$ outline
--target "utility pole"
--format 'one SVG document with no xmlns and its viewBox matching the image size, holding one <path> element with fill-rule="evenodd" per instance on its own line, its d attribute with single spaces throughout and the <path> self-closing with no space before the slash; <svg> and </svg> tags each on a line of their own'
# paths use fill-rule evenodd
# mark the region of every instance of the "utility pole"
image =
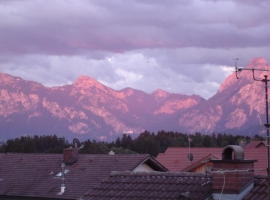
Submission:
<svg viewBox="0 0 270 200">
<path fill-rule="evenodd" d="M 191 158 L 190 149 L 190 145 L 191 139 L 189 134 L 188 138 L 189 148 L 189 152 L 188 156 L 189 160 L 189 166 L 191 163 Z"/>
<path fill-rule="evenodd" d="M 266 146 L 265 144 L 267 151 L 267 167 L 266 169 L 267 173 L 268 191 L 268 200 L 270 200 L 270 182 L 269 169 L 270 165 L 269 156 L 269 129 L 270 125 L 269 123 L 268 106 L 268 83 L 270 80 L 268 79 L 268 75 L 264 75 L 264 79 L 256 79 L 255 76 L 255 71 L 270 71 L 270 70 L 261 69 L 249 68 L 237 68 L 237 60 L 239 60 L 240 59 L 236 58 L 235 65 L 236 78 L 239 79 L 237 73 L 243 71 L 243 70 L 247 70 L 252 71 L 254 81 L 259 81 L 264 82 L 265 90 L 265 94 L 266 112 L 266 124 L 263 125 L 266 127 Z"/>
</svg>

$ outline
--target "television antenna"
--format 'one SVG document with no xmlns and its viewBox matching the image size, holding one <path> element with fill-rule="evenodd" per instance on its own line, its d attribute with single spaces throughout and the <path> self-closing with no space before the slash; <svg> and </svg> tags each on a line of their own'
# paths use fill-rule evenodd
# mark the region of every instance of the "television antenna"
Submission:
<svg viewBox="0 0 270 200">
<path fill-rule="evenodd" d="M 236 78 L 239 79 L 239 77 L 237 75 L 238 70 L 242 69 L 243 68 L 238 68 L 237 65 L 237 61 L 242 59 L 236 58 L 232 60 L 235 60 L 235 66 Z M 239 70 L 239 72 L 240 72 L 240 71 Z"/>
<path fill-rule="evenodd" d="M 193 162 L 193 155 L 194 154 L 190 153 L 190 143 L 192 142 L 192 138 L 190 136 L 189 134 L 188 138 L 189 148 L 188 146 L 189 150 L 188 157 L 189 163 L 190 165 L 192 160 Z"/>
<path fill-rule="evenodd" d="M 270 168 L 269 151 L 269 129 L 270 125 L 269 123 L 268 106 L 268 83 L 270 80 L 269 78 L 268 80 L 268 75 L 264 75 L 264 77 L 263 79 L 259 79 L 255 77 L 255 71 L 257 71 L 270 72 L 270 70 L 265 69 L 249 68 L 238 68 L 237 65 L 238 58 L 236 58 L 235 61 L 235 66 L 236 78 L 239 79 L 238 74 L 236 73 L 238 73 L 245 70 L 252 71 L 254 81 L 259 81 L 264 82 L 265 88 L 265 94 L 266 112 L 266 124 L 263 125 L 266 127 L 266 134 L 267 132 L 266 139 L 266 145 L 265 145 L 267 148 L 267 170 L 266 168 L 267 173 L 268 189 L 268 200 L 270 200 L 270 176 L 269 172 Z"/>
</svg>

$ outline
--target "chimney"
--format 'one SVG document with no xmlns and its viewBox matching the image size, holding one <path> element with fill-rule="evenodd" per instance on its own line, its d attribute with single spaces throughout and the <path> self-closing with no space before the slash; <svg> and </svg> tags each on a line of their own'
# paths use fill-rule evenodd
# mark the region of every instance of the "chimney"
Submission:
<svg viewBox="0 0 270 200">
<path fill-rule="evenodd" d="M 246 142 L 242 140 L 239 142 L 239 146 L 244 147 L 246 146 Z"/>
<path fill-rule="evenodd" d="M 223 150 L 222 156 L 222 160 L 210 160 L 213 164 L 212 175 L 213 199 L 227 200 L 232 199 L 240 200 L 253 188 L 254 182 L 254 162 L 257 162 L 257 160 L 244 160 L 244 151 L 242 147 L 237 145 L 227 145 Z"/>
<path fill-rule="evenodd" d="M 78 148 L 74 148 L 70 147 L 71 148 L 67 148 L 63 150 L 63 162 L 66 164 L 71 164 L 75 163 L 78 159 Z"/>
</svg>

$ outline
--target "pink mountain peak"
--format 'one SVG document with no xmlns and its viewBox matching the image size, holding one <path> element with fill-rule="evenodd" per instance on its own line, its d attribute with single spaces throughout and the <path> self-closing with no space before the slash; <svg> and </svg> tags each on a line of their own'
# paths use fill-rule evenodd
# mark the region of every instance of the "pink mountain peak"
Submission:
<svg viewBox="0 0 270 200">
<path fill-rule="evenodd" d="M 157 99 L 165 98 L 169 96 L 169 93 L 165 91 L 158 88 L 158 90 L 157 88 L 154 92 L 153 91 L 151 95 L 152 95 Z"/>
<path fill-rule="evenodd" d="M 8 83 L 18 80 L 23 80 L 21 78 L 12 76 L 8 74 L 4 73 L 0 73 L 0 84 L 1 82 L 6 83 L 4 82 Z"/>
<path fill-rule="evenodd" d="M 134 90 L 133 89 L 128 87 L 128 88 L 123 89 L 121 92 L 123 92 L 125 96 L 130 96 L 134 94 Z"/>
<path fill-rule="evenodd" d="M 253 78 L 252 71 L 250 70 L 241 70 L 243 71 L 239 72 L 237 76 L 238 76 L 239 80 L 236 77 L 235 72 L 233 73 L 225 79 L 225 80 L 220 86 L 220 88 L 218 92 L 216 93 L 219 93 L 231 86 L 237 85 L 238 84 L 242 84 L 242 83 L 244 80 L 246 84 L 254 84 L 254 80 Z M 245 68 L 248 69 L 265 69 L 270 70 L 269 65 L 267 65 L 266 61 L 264 58 L 260 57 L 256 57 L 252 59 L 251 59 L 249 63 Z M 261 71 L 256 71 L 255 73 L 255 77 L 258 79 L 262 79 L 265 72 Z"/>
<path fill-rule="evenodd" d="M 252 59 L 249 63 L 247 67 L 249 68 L 252 67 L 254 68 L 255 66 L 255 68 L 263 65 L 267 65 L 267 63 L 265 59 L 261 57 L 256 57 Z"/>
<path fill-rule="evenodd" d="M 81 76 L 72 84 L 76 87 L 80 87 L 87 88 L 95 86 L 98 87 L 102 87 L 102 86 L 99 82 L 92 78 L 87 76 Z"/>
</svg>

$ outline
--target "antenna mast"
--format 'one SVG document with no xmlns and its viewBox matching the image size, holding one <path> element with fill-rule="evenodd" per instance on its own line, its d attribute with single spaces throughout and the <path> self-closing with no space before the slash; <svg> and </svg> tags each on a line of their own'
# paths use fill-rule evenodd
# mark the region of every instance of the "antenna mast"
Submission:
<svg viewBox="0 0 270 200">
<path fill-rule="evenodd" d="M 268 106 L 268 83 L 270 80 L 269 78 L 268 80 L 268 75 L 264 75 L 264 79 L 259 79 L 255 78 L 255 71 L 269 71 L 270 73 L 270 70 L 263 69 L 247 68 L 238 68 L 237 65 L 238 58 L 236 58 L 235 65 L 236 78 L 239 79 L 237 73 L 243 71 L 243 70 L 247 70 L 252 71 L 254 81 L 259 81 L 264 82 L 265 88 L 265 94 L 266 112 L 266 124 L 263 125 L 266 127 L 266 145 L 265 145 L 267 148 L 267 173 L 268 191 L 268 200 L 270 200 L 270 181 L 269 170 L 270 165 L 269 156 L 269 129 L 270 125 L 269 123 Z"/>
</svg>

